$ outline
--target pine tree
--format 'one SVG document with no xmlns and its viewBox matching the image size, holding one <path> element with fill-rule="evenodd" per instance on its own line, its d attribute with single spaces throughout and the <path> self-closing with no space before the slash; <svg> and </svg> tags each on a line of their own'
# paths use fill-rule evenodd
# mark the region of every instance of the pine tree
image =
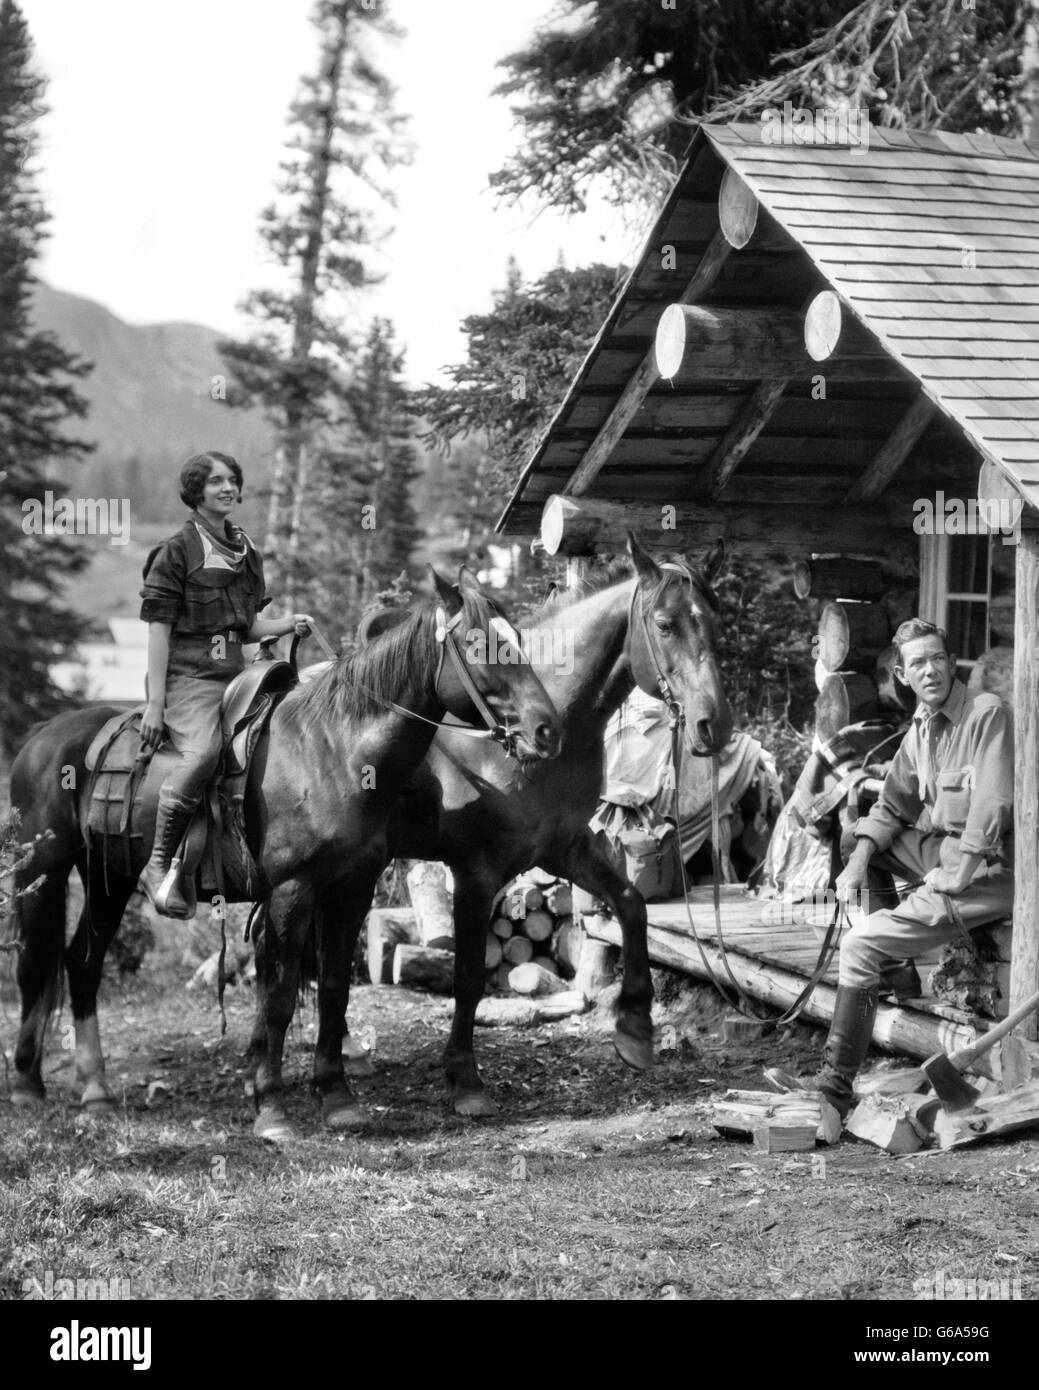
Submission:
<svg viewBox="0 0 1039 1390">
<path fill-rule="evenodd" d="M 392 199 L 384 178 L 406 155 L 401 138 L 402 119 L 392 110 L 393 89 L 377 65 L 377 42 L 400 33 L 378 8 L 359 0 L 318 0 L 312 20 L 321 40 L 318 72 L 302 81 L 302 93 L 289 113 L 292 131 L 276 202 L 262 213 L 261 236 L 289 280 L 284 292 L 255 292 L 245 306 L 259 324 L 250 341 L 219 344 L 234 380 L 230 404 L 261 401 L 276 428 L 278 443 L 265 542 L 271 583 L 294 606 L 311 539 L 300 542 L 317 455 L 340 447 L 342 432 L 352 424 L 344 393 L 356 342 L 340 325 L 348 319 L 355 292 L 379 280 L 369 252 L 376 237 L 375 207 Z"/>
<path fill-rule="evenodd" d="M 22 526 L 33 514 L 22 505 L 32 499 L 43 505 L 48 488 L 61 497 L 65 484 L 50 471 L 58 461 L 79 461 L 91 447 L 64 434 L 67 420 L 85 415 L 87 406 L 75 389 L 74 379 L 85 375 L 90 366 L 68 354 L 52 334 L 34 332 L 31 317 L 32 270 L 48 216 L 36 191 L 32 165 L 36 148 L 34 125 L 42 111 L 43 79 L 33 70 L 31 37 L 15 0 L 0 0 L 0 591 L 5 605 L 0 633 L 0 742 L 10 752 L 31 724 L 62 709 L 69 700 L 52 682 L 48 668 L 66 656 L 84 625 L 61 601 L 62 581 L 86 565 L 89 551 L 72 536 L 26 534 Z"/>
<path fill-rule="evenodd" d="M 449 368 L 450 388 L 428 387 L 416 396 L 415 408 L 430 426 L 424 441 L 452 454 L 460 441 L 480 441 L 482 448 L 459 451 L 462 466 L 456 473 L 456 505 L 467 549 L 480 554 L 500 507 L 536 439 L 562 401 L 565 390 L 584 357 L 622 280 L 620 270 L 600 264 L 574 270 L 558 265 L 527 286 L 514 262 L 509 260 L 505 287 L 495 295 L 491 313 L 467 317 L 461 326 L 468 340 L 467 361 Z"/>
<path fill-rule="evenodd" d="M 775 56 L 776 74 L 762 75 L 710 112 L 711 120 L 758 119 L 762 110 L 790 101 L 795 106 L 864 110 L 880 126 L 960 132 L 986 131 L 1009 136 L 1020 132 L 1015 90 L 1019 83 L 1027 16 L 1017 0 L 987 0 L 984 5 L 948 0 L 863 0 L 807 44 Z"/>
<path fill-rule="evenodd" d="M 1033 142 L 1039 142 L 1039 0 L 1022 0 L 1020 13 L 1022 39 L 1020 83 L 1016 95 L 1017 127 L 1021 138 Z"/>
<path fill-rule="evenodd" d="M 395 346 L 392 324 L 378 317 L 372 324 L 345 395 L 351 409 L 352 429 L 343 432 L 345 444 L 318 457 L 310 504 L 302 521 L 308 538 L 306 568 L 300 570 L 314 605 L 339 635 L 348 635 L 379 593 L 407 573 L 420 531 L 411 492 L 418 471 L 412 437 L 414 422 L 408 411 L 408 392 L 402 380 L 403 355 Z"/>
<path fill-rule="evenodd" d="M 407 410 L 408 394 L 402 379 L 403 355 L 395 346 L 393 328 L 388 320 L 378 318 L 372 323 L 350 392 L 359 433 L 365 441 L 373 472 L 370 503 L 373 527 L 364 529 L 361 583 L 361 604 L 367 607 L 379 591 L 408 569 L 420 531 L 410 489 L 418 474 L 412 437 L 414 422 Z"/>
<path fill-rule="evenodd" d="M 527 46 L 501 61 L 507 77 L 496 90 L 514 100 L 513 112 L 523 129 L 522 144 L 490 181 L 502 196 L 513 201 L 531 193 L 538 201 L 581 212 L 594 189 L 615 204 L 642 212 L 657 206 L 676 174 L 699 120 L 757 119 L 762 110 L 785 102 L 811 107 L 845 102 L 868 110 L 875 124 L 1012 134 L 1019 128 L 1014 98 L 1028 0 L 864 0 L 854 5 L 838 0 L 563 0 L 553 22 L 540 28 Z"/>
</svg>

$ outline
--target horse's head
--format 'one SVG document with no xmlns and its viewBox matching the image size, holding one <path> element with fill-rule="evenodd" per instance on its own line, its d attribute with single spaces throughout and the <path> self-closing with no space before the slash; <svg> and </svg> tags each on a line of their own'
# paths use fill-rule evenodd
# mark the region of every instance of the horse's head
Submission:
<svg viewBox="0 0 1039 1390">
<path fill-rule="evenodd" d="M 731 737 L 733 725 L 731 712 L 722 685 L 715 653 L 717 602 L 710 587 L 724 559 L 724 544 L 719 540 L 697 570 L 679 562 L 658 565 L 629 532 L 627 549 L 636 569 L 637 581 L 633 592 L 626 648 L 635 682 L 648 694 L 671 701 L 682 709 L 688 746 L 696 756 L 718 754 Z"/>
<path fill-rule="evenodd" d="M 485 705 L 506 734 L 506 747 L 511 746 L 521 758 L 548 759 L 560 753 L 561 729 L 559 714 L 523 651 L 522 640 L 501 605 L 481 588 L 470 571 L 461 566 L 458 584 L 454 586 L 429 566 L 446 621 L 439 626 L 437 636 L 448 659 L 440 659 L 436 692 L 448 712 L 470 723 L 489 722 L 481 704 Z"/>
</svg>

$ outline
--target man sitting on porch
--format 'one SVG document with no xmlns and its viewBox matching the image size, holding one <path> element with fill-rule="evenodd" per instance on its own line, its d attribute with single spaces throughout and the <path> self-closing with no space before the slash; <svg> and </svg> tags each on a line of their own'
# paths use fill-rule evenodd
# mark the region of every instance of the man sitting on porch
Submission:
<svg viewBox="0 0 1039 1390">
<path fill-rule="evenodd" d="M 847 903 L 870 891 L 871 867 L 887 868 L 911 890 L 901 901 L 873 912 L 846 934 L 840 946 L 838 990 L 821 1072 L 811 1078 L 795 1078 L 775 1068 L 764 1073 L 780 1089 L 821 1090 L 844 1116 L 852 1104 L 854 1078 L 870 1046 L 882 967 L 907 957 L 917 957 L 1012 912 L 1012 837 L 1013 741 L 1010 711 L 996 695 L 970 692 L 955 676 L 956 664 L 943 630 L 917 617 L 901 624 L 893 638 L 899 653 L 896 675 L 917 695 L 917 711 L 890 767 L 876 805 L 854 828 L 855 847 L 836 883 L 837 898 Z"/>
</svg>

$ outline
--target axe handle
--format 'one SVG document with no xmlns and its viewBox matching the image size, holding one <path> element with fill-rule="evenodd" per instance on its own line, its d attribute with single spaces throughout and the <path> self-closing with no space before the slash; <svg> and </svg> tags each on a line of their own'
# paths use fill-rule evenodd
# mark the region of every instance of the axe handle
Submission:
<svg viewBox="0 0 1039 1390">
<path fill-rule="evenodd" d="M 1003 1020 L 973 1043 L 949 1055 L 949 1059 L 958 1070 L 963 1071 L 976 1059 L 1007 1034 L 1039 1006 L 1039 989 Z"/>
</svg>

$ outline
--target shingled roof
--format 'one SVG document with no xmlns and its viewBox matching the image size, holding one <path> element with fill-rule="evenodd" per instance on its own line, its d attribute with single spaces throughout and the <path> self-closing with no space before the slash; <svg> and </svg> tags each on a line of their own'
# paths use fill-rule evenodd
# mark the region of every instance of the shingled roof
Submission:
<svg viewBox="0 0 1039 1390">
<path fill-rule="evenodd" d="M 809 380 L 791 381 L 739 468 L 741 482 L 789 480 L 791 496 L 803 489 L 814 464 L 822 469 L 816 500 L 835 501 L 855 482 L 920 391 L 939 409 L 918 446 L 932 458 L 962 450 L 964 440 L 999 468 L 1031 506 L 1039 508 L 1039 146 L 992 137 L 870 129 L 868 146 L 764 144 L 760 125 L 702 126 L 639 258 L 554 420 L 540 441 L 499 523 L 499 529 L 531 531 L 539 505 L 552 493 L 573 491 L 591 497 L 697 497 L 696 477 L 745 408 L 755 375 L 752 362 L 732 380 L 655 381 L 593 478 L 575 474 L 625 388 L 644 364 L 661 311 L 681 297 L 709 306 L 795 307 L 826 287 L 838 294 L 847 320 L 857 320 L 893 360 L 887 382 L 846 382 L 831 393 L 828 411 L 808 410 Z M 704 295 L 686 293 L 708 260 L 718 236 L 717 192 L 726 169 L 734 171 L 765 210 L 756 239 L 731 255 Z M 666 267 L 660 251 L 675 248 Z"/>
</svg>

